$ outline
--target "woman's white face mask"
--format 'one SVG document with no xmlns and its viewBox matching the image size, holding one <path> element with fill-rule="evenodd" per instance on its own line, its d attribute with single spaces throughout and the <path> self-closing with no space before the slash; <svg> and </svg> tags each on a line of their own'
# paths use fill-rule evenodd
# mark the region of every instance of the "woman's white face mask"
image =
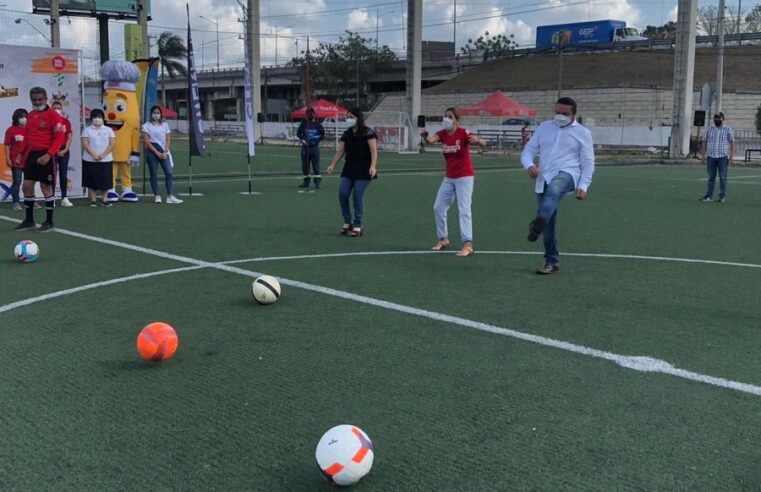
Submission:
<svg viewBox="0 0 761 492">
<path fill-rule="evenodd" d="M 22 117 L 18 119 L 18 122 L 20 126 L 25 126 L 27 121 L 27 119 L 26 117 Z"/>
<path fill-rule="evenodd" d="M 101 118 L 97 118 L 97 117 L 92 119 L 92 122 L 94 126 L 98 127 L 103 125 L 103 119 Z"/>
<path fill-rule="evenodd" d="M 454 123 L 453 119 L 450 118 L 445 116 L 442 120 L 442 126 L 445 130 L 449 130 L 452 129 Z"/>
<path fill-rule="evenodd" d="M 357 120 L 353 118 L 346 118 L 346 123 L 353 127 L 356 124 Z"/>
</svg>

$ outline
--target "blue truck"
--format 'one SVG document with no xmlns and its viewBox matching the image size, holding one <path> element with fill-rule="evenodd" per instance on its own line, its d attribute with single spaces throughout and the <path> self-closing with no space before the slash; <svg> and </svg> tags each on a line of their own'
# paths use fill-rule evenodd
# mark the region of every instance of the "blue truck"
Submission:
<svg viewBox="0 0 761 492">
<path fill-rule="evenodd" d="M 552 25 L 538 26 L 536 36 L 536 48 L 557 48 L 559 44 L 566 46 L 580 46 L 644 40 L 636 28 L 626 26 L 626 21 L 610 20 L 598 20 L 582 22 Z"/>
</svg>

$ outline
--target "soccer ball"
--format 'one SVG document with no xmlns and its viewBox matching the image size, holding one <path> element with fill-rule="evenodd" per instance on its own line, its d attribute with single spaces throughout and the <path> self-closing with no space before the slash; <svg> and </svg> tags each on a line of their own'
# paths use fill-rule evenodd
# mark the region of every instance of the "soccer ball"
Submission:
<svg viewBox="0 0 761 492">
<path fill-rule="evenodd" d="M 318 466 L 322 474 L 329 482 L 342 486 L 347 486 L 355 484 L 369 472 L 372 466 L 374 458 L 373 445 L 369 437 L 358 427 L 350 425 L 339 425 L 327 431 L 322 437 L 317 445 L 315 454 Z"/>
<path fill-rule="evenodd" d="M 254 299 L 260 304 L 271 304 L 277 301 L 281 293 L 281 289 L 279 281 L 275 277 L 264 275 L 259 277 L 253 282 L 252 291 Z"/>
<path fill-rule="evenodd" d="M 39 255 L 39 249 L 38 245 L 34 242 L 30 240 L 22 240 L 15 246 L 14 250 L 14 254 L 18 261 L 25 263 L 29 263 L 33 262 L 37 260 Z"/>
<path fill-rule="evenodd" d="M 154 322 L 144 327 L 141 331 L 137 338 L 137 349 L 142 358 L 148 361 L 155 362 L 162 362 L 171 358 L 177 350 L 178 344 L 178 337 L 176 332 L 173 327 L 168 324 L 161 322 Z"/>
</svg>

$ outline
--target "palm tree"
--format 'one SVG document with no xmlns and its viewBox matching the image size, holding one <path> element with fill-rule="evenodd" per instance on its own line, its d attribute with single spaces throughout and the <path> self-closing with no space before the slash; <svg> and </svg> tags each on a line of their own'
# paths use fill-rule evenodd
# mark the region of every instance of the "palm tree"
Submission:
<svg viewBox="0 0 761 492">
<path fill-rule="evenodd" d="M 187 70 L 182 61 L 187 59 L 187 49 L 183 43 L 182 38 L 172 32 L 166 31 L 162 32 L 158 40 L 158 51 L 161 68 L 162 106 L 166 108 L 165 70 L 171 79 L 180 76 L 187 76 Z"/>
</svg>

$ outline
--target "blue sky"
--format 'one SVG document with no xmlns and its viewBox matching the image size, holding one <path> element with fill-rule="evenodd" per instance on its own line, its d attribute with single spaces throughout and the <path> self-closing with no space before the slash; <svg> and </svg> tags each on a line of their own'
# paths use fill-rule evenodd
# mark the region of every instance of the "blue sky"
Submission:
<svg viewBox="0 0 761 492">
<path fill-rule="evenodd" d="M 359 32 L 366 37 L 374 38 L 377 28 L 381 45 L 387 45 L 399 54 L 404 54 L 406 2 L 383 0 L 261 0 L 262 62 L 266 65 L 274 64 L 277 44 L 277 62 L 282 63 L 304 48 L 308 35 L 311 43 L 336 41 L 347 30 Z M 660 25 L 676 18 L 676 1 L 672 0 L 461 0 L 457 2 L 457 46 L 462 45 L 486 31 L 493 33 L 512 33 L 521 46 L 533 45 L 536 25 L 606 18 L 624 20 L 633 26 L 643 27 L 648 24 Z M 220 34 L 220 66 L 231 66 L 243 61 L 242 42 L 237 38 L 243 27 L 238 21 L 241 12 L 235 0 L 192 0 L 191 17 L 198 62 L 211 69 L 216 63 L 216 37 L 214 21 L 218 21 Z M 0 43 L 15 43 L 31 45 L 44 45 L 46 40 L 26 22 L 14 24 L 14 18 L 23 17 L 44 33 L 50 32 L 40 16 L 31 15 L 31 0 L 0 0 Z M 453 16 L 455 0 L 424 0 L 423 40 L 451 41 L 454 35 Z M 63 46 L 85 49 L 86 56 L 95 58 L 97 51 L 97 24 L 91 19 L 67 19 L 62 25 Z M 185 0 L 153 0 L 151 34 L 174 27 L 180 35 L 186 22 Z M 121 29 L 118 23 L 113 23 L 111 29 L 112 57 L 118 58 L 123 47 Z M 699 6 L 713 3 L 701 0 Z M 209 18 L 212 22 L 201 19 L 200 15 Z"/>
</svg>

